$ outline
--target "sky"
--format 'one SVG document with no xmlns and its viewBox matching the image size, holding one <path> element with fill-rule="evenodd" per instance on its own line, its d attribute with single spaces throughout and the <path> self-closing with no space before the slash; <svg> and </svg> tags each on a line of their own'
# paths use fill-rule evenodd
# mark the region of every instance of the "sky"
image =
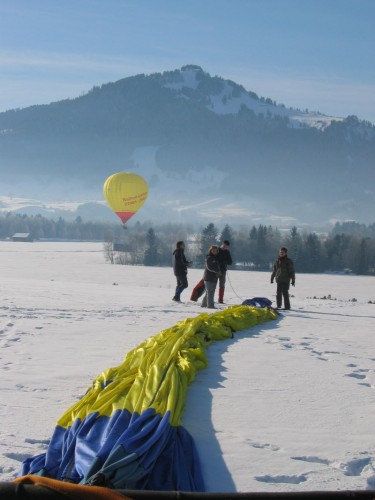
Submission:
<svg viewBox="0 0 375 500">
<path fill-rule="evenodd" d="M 141 73 L 147 74 L 175 69 L 187 64 L 198 64 L 207 72 L 242 84 L 246 89 L 285 105 L 336 116 L 356 115 L 375 124 L 375 0 L 231 0 L 63 0 L 0 0 L 0 111 L 76 97 L 98 85 Z"/>
</svg>

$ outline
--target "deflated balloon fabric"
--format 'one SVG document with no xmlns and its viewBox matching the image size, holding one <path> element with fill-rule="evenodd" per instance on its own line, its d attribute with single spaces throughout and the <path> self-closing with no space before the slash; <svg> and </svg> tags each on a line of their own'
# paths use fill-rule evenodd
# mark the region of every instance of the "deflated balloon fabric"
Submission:
<svg viewBox="0 0 375 500">
<path fill-rule="evenodd" d="M 193 438 L 181 424 L 188 386 L 193 382 L 197 371 L 207 366 L 206 347 L 215 341 L 231 338 L 234 331 L 244 330 L 266 321 L 277 318 L 277 314 L 271 309 L 240 305 L 231 307 L 210 315 L 205 313 L 193 318 L 188 318 L 150 338 L 128 353 L 121 365 L 104 371 L 96 378 L 84 397 L 72 406 L 58 421 L 46 453 L 25 460 L 20 475 L 35 474 L 76 483 L 101 485 L 122 489 L 204 491 L 204 484 L 199 461 Z"/>
</svg>

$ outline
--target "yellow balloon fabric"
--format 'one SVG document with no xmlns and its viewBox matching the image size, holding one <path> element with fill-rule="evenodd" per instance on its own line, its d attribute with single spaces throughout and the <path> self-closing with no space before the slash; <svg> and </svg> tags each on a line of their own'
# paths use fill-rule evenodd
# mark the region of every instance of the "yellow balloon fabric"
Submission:
<svg viewBox="0 0 375 500">
<path fill-rule="evenodd" d="M 203 473 L 193 438 L 182 424 L 182 417 L 185 406 L 188 386 L 194 381 L 196 372 L 207 366 L 206 349 L 211 343 L 232 337 L 234 332 L 247 329 L 278 317 L 273 309 L 243 305 L 231 307 L 213 314 L 204 313 L 194 318 L 188 318 L 146 340 L 127 354 L 121 365 L 107 370 L 97 377 L 83 398 L 75 403 L 58 421 L 46 453 L 27 459 L 23 462 L 21 475 L 35 474 L 80 484 L 96 484 L 127 490 L 186 491 L 201 492 L 205 490 Z M 196 408 L 196 418 L 199 419 L 200 408 Z"/>
<path fill-rule="evenodd" d="M 148 408 L 153 408 L 157 413 L 164 415 L 170 411 L 170 425 L 180 425 L 186 399 L 187 387 L 193 382 L 196 372 L 207 366 L 206 347 L 213 342 L 232 337 L 232 331 L 238 331 L 250 328 L 267 321 L 277 319 L 276 311 L 270 309 L 247 306 L 233 306 L 213 314 L 204 313 L 194 318 L 188 318 L 150 338 L 128 353 L 120 366 L 106 370 L 94 380 L 93 384 L 84 397 L 66 412 L 57 424 L 65 428 L 71 426 L 76 419 L 84 420 L 88 415 L 96 412 L 100 415 L 109 417 L 117 410 L 126 410 L 130 412 L 140 414 Z"/>
<path fill-rule="evenodd" d="M 103 188 L 103 193 L 109 206 L 118 216 L 124 224 L 142 207 L 146 200 L 148 195 L 148 185 L 144 178 L 136 174 L 128 172 L 122 172 L 111 175 L 105 182 Z"/>
</svg>

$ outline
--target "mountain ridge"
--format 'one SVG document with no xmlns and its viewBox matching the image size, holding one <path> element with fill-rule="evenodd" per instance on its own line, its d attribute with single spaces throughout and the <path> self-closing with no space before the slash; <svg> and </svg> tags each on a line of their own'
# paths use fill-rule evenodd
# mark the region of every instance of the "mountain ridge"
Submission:
<svg viewBox="0 0 375 500">
<path fill-rule="evenodd" d="M 262 97 L 229 80 L 211 76 L 197 65 L 185 65 L 179 70 L 135 76 L 104 84 L 77 98 L 0 113 L 0 172 L 4 181 L 14 188 L 22 185 L 23 194 L 29 196 L 39 195 L 62 196 L 75 191 L 68 184 L 76 187 L 77 197 L 89 192 L 100 198 L 102 184 L 107 176 L 116 171 L 133 170 L 145 176 L 150 184 L 150 208 L 161 217 L 170 217 L 213 218 L 234 217 L 236 221 L 268 214 L 309 222 L 315 219 L 362 219 L 368 217 L 369 207 L 375 200 L 370 186 L 374 180 L 373 163 L 375 148 L 375 126 L 352 116 L 343 118 L 291 109 Z M 218 201 L 207 215 L 199 206 L 214 199 Z M 193 191 L 196 198 L 196 209 L 189 208 Z M 27 179 L 34 192 L 26 192 Z M 68 187 L 59 190 L 59 183 Z M 279 179 L 281 171 L 285 181 Z"/>
</svg>

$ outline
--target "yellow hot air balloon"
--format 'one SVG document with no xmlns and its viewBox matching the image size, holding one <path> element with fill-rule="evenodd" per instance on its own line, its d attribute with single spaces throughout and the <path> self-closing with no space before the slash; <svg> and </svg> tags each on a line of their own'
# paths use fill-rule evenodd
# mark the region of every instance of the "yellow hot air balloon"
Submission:
<svg viewBox="0 0 375 500">
<path fill-rule="evenodd" d="M 148 186 L 144 178 L 136 174 L 128 172 L 122 172 L 111 175 L 105 182 L 103 188 L 103 193 L 110 207 L 118 216 L 124 224 L 142 207 L 146 200 L 148 195 Z"/>
</svg>

